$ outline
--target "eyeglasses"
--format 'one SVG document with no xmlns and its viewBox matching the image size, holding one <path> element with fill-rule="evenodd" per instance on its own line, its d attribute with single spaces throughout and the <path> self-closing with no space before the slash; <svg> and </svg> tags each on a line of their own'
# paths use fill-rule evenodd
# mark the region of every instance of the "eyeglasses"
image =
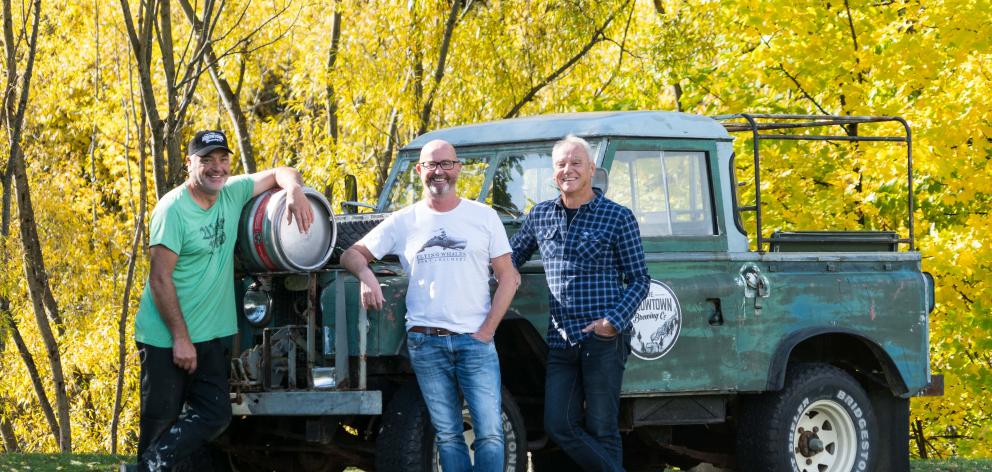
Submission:
<svg viewBox="0 0 992 472">
<path fill-rule="evenodd" d="M 428 171 L 432 171 L 439 167 L 444 170 L 449 170 L 453 169 L 455 165 L 461 163 L 456 160 L 444 160 L 440 161 L 424 161 L 417 164 Z"/>
</svg>

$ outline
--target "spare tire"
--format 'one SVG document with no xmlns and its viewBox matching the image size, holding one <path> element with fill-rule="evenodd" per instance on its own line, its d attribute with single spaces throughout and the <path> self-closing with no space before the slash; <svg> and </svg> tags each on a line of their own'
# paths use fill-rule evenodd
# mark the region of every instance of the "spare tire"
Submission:
<svg viewBox="0 0 992 472">
<path fill-rule="evenodd" d="M 303 187 L 315 217 L 307 233 L 300 232 L 295 221 L 291 223 L 287 221 L 285 201 L 287 197 L 285 190 L 276 188 L 265 192 L 251 199 L 244 207 L 239 224 L 237 252 L 240 267 L 247 272 L 308 272 L 322 268 L 330 259 L 337 232 L 330 204 L 322 194 L 311 188 Z"/>
</svg>

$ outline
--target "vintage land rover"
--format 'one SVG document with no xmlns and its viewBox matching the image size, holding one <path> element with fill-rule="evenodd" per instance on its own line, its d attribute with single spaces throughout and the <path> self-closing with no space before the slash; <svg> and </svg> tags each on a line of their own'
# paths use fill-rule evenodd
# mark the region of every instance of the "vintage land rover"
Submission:
<svg viewBox="0 0 992 472">
<path fill-rule="evenodd" d="M 422 135 L 401 149 L 376 205 L 355 203 L 353 177 L 343 214 L 333 215 L 324 199 L 326 220 L 317 230 L 331 247 L 326 257 L 278 248 L 300 243 L 289 237 L 260 244 L 258 231 L 268 231 L 259 200 L 245 208 L 241 274 L 236 281 L 243 305 L 232 365 L 232 407 L 236 418 L 220 441 L 238 470 L 341 470 L 349 466 L 381 471 L 439 470 L 432 427 L 407 359 L 404 328 L 406 275 L 395 259 L 373 263 L 388 303 L 382 311 L 365 311 L 359 304 L 357 280 L 337 265 L 337 256 L 389 213 L 419 200 L 423 188 L 415 169 L 420 148 L 433 138 L 452 142 L 463 164 L 458 184 L 460 195 L 492 205 L 512 235 L 534 203 L 556 197 L 550 154 L 553 142 L 572 132 L 591 142 L 599 170 L 595 183 L 610 198 L 630 208 L 638 219 L 651 278 L 650 291 L 634 316 L 630 356 L 623 381 L 621 419 L 627 469 L 658 470 L 668 465 L 687 468 L 701 461 L 746 471 L 908 471 L 909 399 L 915 395 L 940 393 L 942 383 L 929 369 L 928 317 L 934 305 L 934 284 L 914 247 L 911 134 L 902 118 L 742 114 L 711 118 L 664 111 L 580 113 L 519 118 L 444 129 Z M 769 231 L 762 223 L 761 147 L 783 141 L 822 141 L 852 148 L 866 142 L 889 142 L 905 151 L 904 203 L 894 231 Z M 577 470 L 542 431 L 549 288 L 538 256 L 521 268 L 522 284 L 494 339 L 500 356 L 507 472 Z M 736 162 L 749 172 L 739 190 L 732 133 L 739 133 L 749 158 Z M 310 259 L 295 266 L 269 264 L 278 257 Z M 471 441 L 471 421 L 466 412 L 466 437 Z"/>
</svg>

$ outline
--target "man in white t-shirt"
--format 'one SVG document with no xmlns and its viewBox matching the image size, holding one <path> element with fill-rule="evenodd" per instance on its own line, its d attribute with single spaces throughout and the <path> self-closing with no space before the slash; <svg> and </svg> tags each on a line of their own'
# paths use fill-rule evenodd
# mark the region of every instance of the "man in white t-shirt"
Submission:
<svg viewBox="0 0 992 472">
<path fill-rule="evenodd" d="M 409 277 L 406 323 L 409 357 L 435 429 L 442 470 L 449 472 L 472 471 L 473 467 L 463 436 L 462 404 L 459 392 L 463 394 L 473 419 L 475 471 L 502 471 L 504 466 L 504 448 L 500 398 L 500 369 L 493 336 L 516 291 L 520 278 L 511 261 L 511 250 L 506 233 L 496 212 L 486 205 L 458 197 L 455 190 L 460 167 L 453 145 L 436 139 L 423 147 L 417 169 L 426 190 L 422 200 L 391 215 L 341 256 L 341 264 L 361 280 L 361 303 L 368 308 L 381 309 L 385 301 L 380 286 L 368 263 L 389 254 L 397 255 Z M 489 265 L 499 284 L 491 300 L 489 293 Z"/>
</svg>

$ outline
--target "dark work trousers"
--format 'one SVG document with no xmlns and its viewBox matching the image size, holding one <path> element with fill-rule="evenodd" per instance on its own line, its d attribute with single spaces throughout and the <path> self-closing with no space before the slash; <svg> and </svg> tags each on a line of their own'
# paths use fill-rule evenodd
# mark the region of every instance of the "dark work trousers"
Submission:
<svg viewBox="0 0 992 472">
<path fill-rule="evenodd" d="M 619 426 L 620 393 L 625 364 L 629 351 L 630 334 L 621 334 L 608 339 L 593 333 L 576 346 L 549 350 L 546 380 L 545 405 L 545 429 L 553 441 L 561 447 L 575 463 L 587 471 L 623 471 L 622 448 Z"/>
<path fill-rule="evenodd" d="M 214 339 L 194 344 L 197 356 L 197 369 L 191 374 L 175 365 L 171 348 L 161 348 L 138 343 L 141 364 L 140 377 L 140 432 L 138 448 L 139 471 L 171 471 L 224 431 L 231 419 L 231 406 L 229 396 L 229 382 L 230 358 L 225 339 Z M 208 463 L 198 467 L 191 464 L 197 471 L 211 470 Z M 210 455 L 197 453 L 197 458 Z"/>
</svg>

